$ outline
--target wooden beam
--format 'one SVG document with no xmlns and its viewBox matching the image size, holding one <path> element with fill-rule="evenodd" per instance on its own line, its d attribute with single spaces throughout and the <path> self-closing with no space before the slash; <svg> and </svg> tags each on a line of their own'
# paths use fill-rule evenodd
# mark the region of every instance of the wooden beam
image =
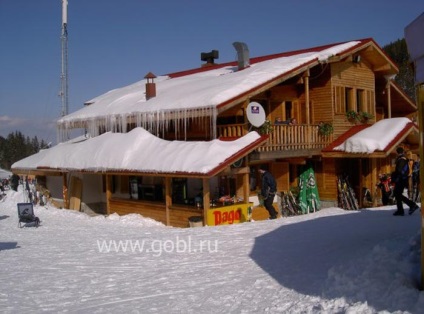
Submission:
<svg viewBox="0 0 424 314">
<path fill-rule="evenodd" d="M 204 226 L 209 225 L 207 219 L 207 214 L 210 209 L 210 185 L 209 180 L 208 178 L 204 178 L 203 181 L 203 206 L 204 214 L 203 212 L 204 218 Z"/>
<path fill-rule="evenodd" d="M 391 92 L 390 83 L 388 83 L 386 87 L 387 100 L 388 108 L 388 118 L 390 119 L 392 115 L 391 102 Z"/>
<path fill-rule="evenodd" d="M 291 164 L 302 165 L 306 165 L 306 158 L 288 158 L 287 161 Z"/>
<path fill-rule="evenodd" d="M 165 177 L 165 199 L 166 221 L 166 225 L 169 226 L 170 224 L 170 208 L 172 205 L 172 178 L 170 177 Z"/>
<path fill-rule="evenodd" d="M 309 77 L 310 75 L 309 68 L 304 74 L 303 76 L 305 85 L 304 84 L 305 101 L 306 109 L 305 107 L 306 113 L 306 124 L 309 125 L 310 123 L 310 103 L 309 84 Z M 309 141 L 310 143 L 310 139 L 308 139 Z"/>
<path fill-rule="evenodd" d="M 424 120 L 424 84 L 419 84 L 417 87 L 417 93 L 418 115 L 419 132 L 420 136 L 419 155 L 422 161 L 424 154 L 424 124 L 423 126 Z M 424 207 L 424 203 L 421 201 L 421 208 L 420 212 L 421 218 L 421 289 L 424 289 Z M 420 182 L 424 182 L 424 171 L 421 167 L 420 174 Z M 424 184 L 420 183 L 420 189 L 421 195 L 424 195 Z"/>
<path fill-rule="evenodd" d="M 390 150 L 389 152 L 375 152 L 370 154 L 364 153 L 355 153 L 337 152 L 333 151 L 335 152 L 323 152 L 322 157 L 325 158 L 385 158 L 390 154 Z M 394 149 L 398 145 L 393 145 Z"/>
<path fill-rule="evenodd" d="M 243 195 L 244 203 L 249 203 L 250 187 L 249 177 L 249 173 L 246 173 L 242 175 L 243 177 Z"/>
<path fill-rule="evenodd" d="M 12 169 L 11 172 L 15 174 L 21 175 L 25 175 L 44 176 L 62 176 L 63 172 L 64 171 L 50 171 L 36 170 L 18 169 Z"/>
<path fill-rule="evenodd" d="M 392 67 L 388 64 L 384 64 L 384 65 L 373 67 L 373 71 L 375 72 L 386 71 L 392 70 Z"/>
<path fill-rule="evenodd" d="M 378 176 L 377 169 L 377 160 L 374 158 L 373 158 L 369 161 L 371 161 L 371 188 L 370 192 L 375 196 L 378 194 L 376 192 L 377 188 Z M 375 197 L 373 197 L 373 207 L 377 207 L 377 198 Z"/>
<path fill-rule="evenodd" d="M 218 175 L 236 175 L 240 174 L 249 173 L 250 171 L 249 167 L 233 168 L 232 168 L 229 166 Z"/>
<path fill-rule="evenodd" d="M 69 202 L 68 189 L 67 174 L 65 173 L 64 172 L 62 178 L 64 179 L 62 180 L 63 184 L 62 195 L 63 193 L 63 207 L 67 209 L 69 208 Z"/>
<path fill-rule="evenodd" d="M 359 205 L 359 208 L 362 208 L 364 205 L 364 201 L 363 203 L 364 197 L 363 189 L 364 185 L 364 180 L 363 163 L 363 159 L 359 159 L 358 161 L 359 165 L 359 179 L 360 177 L 359 184 L 359 192 L 358 190 L 359 197 L 358 201 Z"/>
<path fill-rule="evenodd" d="M 109 215 L 110 215 L 110 200 L 112 196 L 112 175 L 110 175 L 106 174 L 105 183 L 106 181 L 106 214 Z"/>
</svg>

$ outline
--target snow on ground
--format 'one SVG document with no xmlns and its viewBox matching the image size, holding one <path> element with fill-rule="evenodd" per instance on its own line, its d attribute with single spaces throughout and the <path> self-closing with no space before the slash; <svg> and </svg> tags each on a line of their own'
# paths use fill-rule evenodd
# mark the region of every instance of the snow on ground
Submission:
<svg viewBox="0 0 424 314">
<path fill-rule="evenodd" d="M 419 313 L 424 307 L 424 293 L 418 290 L 420 274 L 420 220 L 419 213 L 402 217 L 393 217 L 394 206 L 389 206 L 352 212 L 336 208 L 324 209 L 316 213 L 295 217 L 225 226 L 180 229 L 169 227 L 137 215 L 121 216 L 117 215 L 90 217 L 83 213 L 35 205 L 35 212 L 42 222 L 40 227 L 18 227 L 17 204 L 24 201 L 22 192 L 7 191 L 7 198 L 0 202 L 0 312 L 6 313 L 222 313 Z"/>
</svg>

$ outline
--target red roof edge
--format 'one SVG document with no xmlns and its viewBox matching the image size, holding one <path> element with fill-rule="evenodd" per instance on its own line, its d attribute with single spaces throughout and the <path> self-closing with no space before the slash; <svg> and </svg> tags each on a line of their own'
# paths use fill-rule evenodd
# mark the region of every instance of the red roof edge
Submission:
<svg viewBox="0 0 424 314">
<path fill-rule="evenodd" d="M 318 46 L 304 49 L 296 50 L 285 52 L 262 56 L 250 58 L 250 64 L 253 64 L 265 61 L 282 57 L 286 57 L 309 52 L 314 52 L 319 51 L 330 48 L 334 46 L 346 43 L 350 41 L 345 41 L 336 43 Z M 177 72 L 166 74 L 168 77 L 175 78 L 193 74 L 200 73 L 225 67 L 230 66 L 237 66 L 237 61 L 231 61 L 233 62 L 228 62 L 209 66 L 191 69 Z M 370 42 L 374 43 L 378 46 L 375 41 L 371 38 L 364 38 L 366 39 L 352 40 L 351 41 L 359 41 L 361 45 Z M 345 51 L 355 48 L 355 46 Z"/>
<path fill-rule="evenodd" d="M 322 150 L 322 152 L 330 152 L 334 151 L 334 148 L 340 145 L 346 140 L 357 133 L 371 126 L 371 125 L 366 124 L 362 124 L 360 125 L 356 125 L 352 127 L 336 139 L 329 145 Z"/>
<path fill-rule="evenodd" d="M 408 133 L 413 129 L 416 129 L 417 133 L 418 131 L 418 125 L 413 122 L 409 122 L 402 130 L 402 131 L 398 133 L 396 137 L 385 147 L 383 151 L 386 152 L 390 151 L 390 147 L 391 148 L 397 143 Z"/>
<path fill-rule="evenodd" d="M 229 165 L 235 162 L 249 153 L 268 140 L 269 136 L 267 135 L 262 135 L 261 137 L 244 148 L 242 149 L 232 156 L 228 158 L 223 162 L 215 168 L 210 171 L 206 174 L 207 177 L 211 177 L 214 176 L 223 170 Z"/>
<path fill-rule="evenodd" d="M 367 124 L 359 125 L 354 126 L 340 136 L 335 140 L 328 146 L 321 151 L 323 152 L 334 152 L 334 148 L 342 144 L 346 140 L 357 133 L 371 126 Z M 394 138 L 382 151 L 386 153 L 390 151 L 393 147 L 395 145 L 408 133 L 414 128 L 418 133 L 418 126 L 413 122 L 409 122 Z M 341 151 L 335 151 L 339 153 Z"/>
</svg>

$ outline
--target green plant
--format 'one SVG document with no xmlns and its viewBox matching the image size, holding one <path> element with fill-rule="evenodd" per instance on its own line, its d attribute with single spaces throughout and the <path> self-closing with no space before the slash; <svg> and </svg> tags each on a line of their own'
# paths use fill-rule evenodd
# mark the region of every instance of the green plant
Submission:
<svg viewBox="0 0 424 314">
<path fill-rule="evenodd" d="M 371 114 L 367 112 L 359 112 L 359 114 L 358 114 L 360 118 L 360 120 L 364 122 L 370 119 L 374 118 L 375 117 Z"/>
<path fill-rule="evenodd" d="M 358 112 L 353 110 L 350 110 L 346 112 L 346 118 L 350 121 L 355 121 L 355 120 L 359 121 L 359 114 Z"/>
<path fill-rule="evenodd" d="M 258 132 L 262 135 L 270 134 L 273 130 L 273 128 L 272 123 L 268 120 L 267 120 L 258 128 Z"/>
<path fill-rule="evenodd" d="M 319 128 L 318 130 L 319 134 L 323 136 L 327 136 L 333 133 L 334 131 L 333 125 L 330 123 L 321 123 L 319 124 Z"/>
</svg>

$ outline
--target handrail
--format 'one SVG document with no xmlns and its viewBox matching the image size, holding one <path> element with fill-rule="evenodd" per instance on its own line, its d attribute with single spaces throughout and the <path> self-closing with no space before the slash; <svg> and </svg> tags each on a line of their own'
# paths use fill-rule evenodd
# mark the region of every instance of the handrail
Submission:
<svg viewBox="0 0 424 314">
<path fill-rule="evenodd" d="M 312 150 L 321 149 L 330 144 L 333 140 L 333 134 L 327 135 L 321 135 L 319 132 L 319 125 L 308 125 L 304 124 L 292 125 L 287 125 L 273 125 L 273 131 L 269 134 L 269 138 L 268 142 L 258 148 L 258 152 L 272 152 L 286 150 Z M 218 137 L 240 137 L 244 135 L 248 132 L 246 124 L 231 124 L 233 125 L 218 126 Z"/>
</svg>

